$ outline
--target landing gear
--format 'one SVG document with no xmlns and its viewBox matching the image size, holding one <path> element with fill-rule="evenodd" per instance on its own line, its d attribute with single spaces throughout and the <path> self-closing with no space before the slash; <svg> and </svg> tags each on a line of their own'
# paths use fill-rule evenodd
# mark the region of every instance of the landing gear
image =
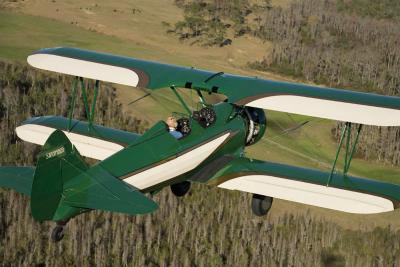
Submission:
<svg viewBox="0 0 400 267">
<path fill-rule="evenodd" d="M 58 242 L 62 240 L 64 236 L 64 226 L 56 226 L 53 230 L 51 236 L 51 237 L 54 242 Z"/>
<path fill-rule="evenodd" d="M 254 215 L 259 216 L 263 216 L 267 214 L 271 208 L 273 200 L 273 198 L 271 197 L 255 194 L 253 194 L 251 206 L 252 206 L 252 210 Z"/>
<path fill-rule="evenodd" d="M 64 231 L 66 224 L 66 222 L 57 222 L 57 226 L 53 229 L 51 236 L 51 238 L 54 242 L 58 242 L 62 240 L 64 236 Z"/>
<path fill-rule="evenodd" d="M 182 182 L 179 183 L 175 184 L 174 184 L 170 186 L 172 192 L 175 196 L 180 197 L 184 196 L 189 190 L 191 185 L 190 182 L 186 181 Z"/>
</svg>

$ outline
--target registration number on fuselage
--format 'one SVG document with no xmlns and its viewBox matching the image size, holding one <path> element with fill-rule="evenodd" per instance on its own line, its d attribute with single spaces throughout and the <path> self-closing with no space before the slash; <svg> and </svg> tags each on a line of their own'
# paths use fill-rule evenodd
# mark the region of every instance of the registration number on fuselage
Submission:
<svg viewBox="0 0 400 267">
<path fill-rule="evenodd" d="M 57 156 L 61 155 L 65 153 L 65 148 L 63 147 L 61 147 L 53 151 L 46 153 L 45 157 L 47 158 L 45 159 L 49 159 L 54 157 Z"/>
</svg>

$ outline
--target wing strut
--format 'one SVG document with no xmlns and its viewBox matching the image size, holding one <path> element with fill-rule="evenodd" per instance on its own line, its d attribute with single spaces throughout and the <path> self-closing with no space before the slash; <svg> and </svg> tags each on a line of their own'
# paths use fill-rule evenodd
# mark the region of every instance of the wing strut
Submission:
<svg viewBox="0 0 400 267">
<path fill-rule="evenodd" d="M 72 95 L 71 103 L 70 106 L 69 113 L 68 118 L 69 116 L 68 129 L 70 132 L 72 124 L 72 120 L 75 104 L 76 94 L 78 82 L 78 77 L 75 77 L 73 84 Z"/>
<path fill-rule="evenodd" d="M 200 90 L 196 90 L 199 97 L 200 102 L 203 107 L 206 107 L 206 102 Z"/>
<path fill-rule="evenodd" d="M 191 111 L 187 104 L 186 103 L 180 95 L 174 86 L 171 86 L 170 88 L 174 93 L 180 102 L 187 112 L 188 112 L 189 116 L 191 115 Z"/>
<path fill-rule="evenodd" d="M 88 101 L 87 90 L 85 86 L 84 81 L 82 77 L 78 77 L 76 76 L 73 83 L 72 96 L 69 114 L 68 130 L 71 130 L 73 125 L 72 124 L 72 120 L 75 106 L 76 100 L 78 81 L 79 81 L 81 86 L 82 96 L 86 113 L 87 118 L 89 123 L 89 127 L 92 126 L 94 118 L 95 111 L 95 107 L 97 99 L 99 87 L 99 80 L 96 80 L 94 88 L 94 93 L 92 105 L 91 109 L 90 109 Z"/>
<path fill-rule="evenodd" d="M 333 163 L 332 169 L 329 176 L 326 186 L 329 186 L 330 183 L 334 174 L 336 165 L 343 142 L 346 136 L 346 146 L 344 163 L 343 172 L 343 177 L 346 177 L 349 169 L 350 167 L 351 161 L 355 152 L 356 146 L 358 142 L 359 136 L 360 133 L 362 128 L 362 124 L 359 125 L 357 131 L 356 137 L 352 145 L 350 143 L 351 134 L 352 128 L 351 130 L 352 123 L 348 122 L 346 122 L 341 135 L 338 148 L 336 154 L 335 159 Z"/>
</svg>

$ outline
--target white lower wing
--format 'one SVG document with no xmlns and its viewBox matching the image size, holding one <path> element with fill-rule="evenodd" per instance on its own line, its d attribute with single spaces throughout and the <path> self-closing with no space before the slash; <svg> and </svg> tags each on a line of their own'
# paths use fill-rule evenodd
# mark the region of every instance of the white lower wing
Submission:
<svg viewBox="0 0 400 267">
<path fill-rule="evenodd" d="M 81 155 L 87 157 L 99 160 L 103 160 L 108 157 L 124 148 L 122 145 L 108 141 L 102 140 L 98 138 L 91 137 L 71 132 L 63 131 L 71 142 L 77 149 Z M 40 145 L 44 145 L 46 141 L 49 137 L 56 129 L 56 128 L 33 124 L 26 124 L 20 126 L 16 128 L 16 132 L 19 138 L 25 141 L 36 144 Z"/>
<path fill-rule="evenodd" d="M 219 187 L 232 190 L 236 190 L 273 197 L 285 200 L 297 202 L 310 205 L 337 210 L 351 213 L 368 214 L 393 211 L 394 207 L 392 201 L 385 198 L 369 194 L 357 192 L 320 185 L 287 179 L 265 175 L 248 175 L 231 179 L 219 185 Z"/>
</svg>

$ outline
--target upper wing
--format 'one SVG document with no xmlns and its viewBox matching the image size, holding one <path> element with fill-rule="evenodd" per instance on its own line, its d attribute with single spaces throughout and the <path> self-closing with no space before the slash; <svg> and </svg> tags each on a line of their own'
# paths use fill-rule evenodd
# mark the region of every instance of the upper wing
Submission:
<svg viewBox="0 0 400 267">
<path fill-rule="evenodd" d="M 229 163 L 227 168 L 226 168 L 209 182 L 219 187 L 234 190 L 238 190 L 277 198 L 346 212 L 364 214 L 377 213 L 391 211 L 400 206 L 400 186 L 392 184 L 371 180 L 348 176 L 344 177 L 339 174 L 334 174 L 328 187 L 327 183 L 330 173 L 315 170 L 297 167 L 282 164 L 252 160 L 245 158 L 238 158 Z"/>
<path fill-rule="evenodd" d="M 33 179 L 35 168 L 33 167 L 0 167 L 0 187 L 3 187 L 13 189 L 20 193 L 30 196 Z"/>
<path fill-rule="evenodd" d="M 250 77 L 233 75 L 171 65 L 102 53 L 72 48 L 51 48 L 40 50 L 28 57 L 28 62 L 34 67 L 76 76 L 133 86 L 145 87 L 151 89 L 163 88 L 173 86 L 197 89 L 224 94 L 228 97 L 228 101 L 240 105 L 245 105 L 267 109 L 356 123 L 383 126 L 400 126 L 400 98 L 331 88 L 326 88 L 301 84 L 267 80 Z"/>
</svg>

